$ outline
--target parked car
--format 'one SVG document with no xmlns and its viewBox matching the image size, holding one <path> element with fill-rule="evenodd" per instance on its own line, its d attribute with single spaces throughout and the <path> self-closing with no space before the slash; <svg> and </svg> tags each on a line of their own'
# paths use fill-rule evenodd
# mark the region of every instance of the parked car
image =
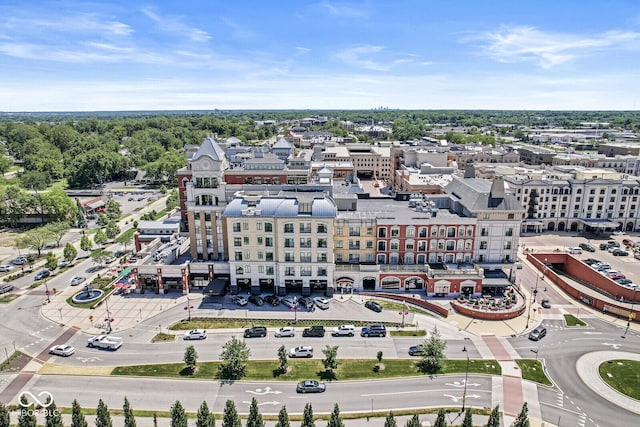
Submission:
<svg viewBox="0 0 640 427">
<path fill-rule="evenodd" d="M 317 297 L 313 299 L 313 300 L 316 306 L 321 309 L 324 310 L 328 309 L 329 307 L 330 300 L 328 298 L 318 297 Z"/>
<path fill-rule="evenodd" d="M 50 271 L 47 269 L 43 269 L 35 275 L 34 279 L 37 280 L 41 280 L 49 276 L 50 276 Z"/>
<path fill-rule="evenodd" d="M 626 246 L 636 246 L 637 242 L 634 241 L 630 239 L 626 238 L 622 240 L 622 243 Z"/>
<path fill-rule="evenodd" d="M 309 346 L 297 346 L 299 347 L 291 348 L 289 351 L 288 356 L 291 358 L 300 358 L 302 357 L 307 358 L 311 358 L 313 355 L 313 347 Z"/>
<path fill-rule="evenodd" d="M 249 302 L 250 302 L 258 306 L 263 306 L 264 304 L 264 299 L 260 296 L 256 295 L 252 295 L 248 297 Z"/>
<path fill-rule="evenodd" d="M 421 345 L 417 345 L 419 346 L 411 346 L 409 349 L 408 354 L 411 356 L 422 356 L 423 352 L 423 350 Z"/>
<path fill-rule="evenodd" d="M 579 246 L 581 249 L 589 252 L 595 252 L 596 250 L 597 249 L 593 246 L 587 243 L 583 243 L 579 244 Z"/>
<path fill-rule="evenodd" d="M 288 296 L 282 299 L 281 298 L 281 303 L 290 308 L 292 308 L 298 304 L 298 300 L 296 298 Z"/>
<path fill-rule="evenodd" d="M 59 270 L 60 269 L 70 267 L 74 264 L 71 261 L 61 260 L 58 265 Z"/>
<path fill-rule="evenodd" d="M 295 329 L 292 327 L 282 327 L 275 332 L 275 337 L 294 337 L 295 335 Z"/>
<path fill-rule="evenodd" d="M 582 261 L 588 265 L 592 266 L 595 264 L 601 263 L 601 261 L 597 259 L 591 258 L 589 258 Z"/>
<path fill-rule="evenodd" d="M 549 299 L 546 299 L 546 298 L 542 300 L 541 305 L 544 308 L 551 308 L 551 305 Z"/>
<path fill-rule="evenodd" d="M 537 341 L 541 339 L 545 336 L 546 336 L 546 328 L 543 326 L 537 326 L 529 335 L 529 339 L 532 340 Z"/>
<path fill-rule="evenodd" d="M 374 325 L 370 325 L 367 327 L 363 327 L 361 330 L 361 336 L 366 337 L 385 337 L 386 335 L 386 328 L 384 325 L 380 324 L 372 324 Z"/>
<path fill-rule="evenodd" d="M 245 330 L 244 333 L 244 338 L 262 337 L 266 337 L 267 333 L 267 331 L 266 327 L 262 326 L 255 326 L 253 327 Z"/>
<path fill-rule="evenodd" d="M 325 391 L 326 387 L 325 383 L 322 383 L 315 380 L 306 380 L 298 383 L 296 389 L 297 393 L 320 393 Z"/>
<path fill-rule="evenodd" d="M 275 295 L 270 295 L 265 297 L 264 298 L 264 302 L 273 305 L 271 306 L 276 306 L 280 304 L 280 302 L 281 302 L 279 297 Z"/>
<path fill-rule="evenodd" d="M 0 265 L 0 272 L 8 272 L 13 270 L 14 268 L 15 270 L 15 266 L 6 264 L 2 264 L 4 265 Z"/>
<path fill-rule="evenodd" d="M 334 327 L 332 331 L 332 336 L 349 336 L 351 337 L 355 335 L 355 329 L 354 325 L 339 325 L 341 326 Z"/>
<path fill-rule="evenodd" d="M 233 297 L 231 301 L 235 304 L 239 306 L 246 306 L 248 302 L 247 298 L 246 298 L 243 296 L 237 295 Z"/>
<path fill-rule="evenodd" d="M 611 240 L 606 243 L 611 247 L 620 247 L 620 243 L 619 242 L 614 240 Z"/>
<path fill-rule="evenodd" d="M 370 300 L 365 303 L 365 307 L 375 312 L 379 313 L 383 311 L 383 309 L 381 305 L 374 301 Z"/>
<path fill-rule="evenodd" d="M 626 279 L 626 277 L 624 274 L 620 273 L 616 273 L 614 274 L 610 274 L 612 275 L 607 274 L 608 277 L 613 280 Z"/>
<path fill-rule="evenodd" d="M 615 256 L 628 256 L 629 254 L 629 252 L 625 250 L 617 248 L 612 251 L 612 255 Z"/>
<path fill-rule="evenodd" d="M 626 233 L 625 231 L 621 230 L 616 230 L 611 234 L 616 235 L 625 235 Z"/>
<path fill-rule="evenodd" d="M 315 325 L 304 329 L 303 332 L 303 337 L 324 337 L 325 334 L 325 330 L 324 326 Z"/>
<path fill-rule="evenodd" d="M 583 252 L 583 250 L 579 247 L 571 247 L 567 249 L 567 252 L 570 254 L 582 254 Z"/>
<path fill-rule="evenodd" d="M 610 246 L 608 243 L 603 243 L 599 245 L 599 249 L 604 250 L 608 250 Z"/>
<path fill-rule="evenodd" d="M 193 329 L 195 330 L 188 331 L 184 333 L 183 338 L 185 340 L 203 340 L 207 338 L 206 331 L 203 329 Z"/>
<path fill-rule="evenodd" d="M 619 279 L 614 279 L 614 281 L 622 285 L 633 283 L 631 282 L 633 281 L 627 278 L 617 278 Z"/>
<path fill-rule="evenodd" d="M 311 309 L 314 305 L 314 304 L 313 300 L 309 297 L 302 297 L 298 299 L 298 303 L 302 306 L 306 308 L 307 310 Z"/>
<path fill-rule="evenodd" d="M 65 357 L 68 357 L 75 353 L 75 348 L 69 345 L 65 344 L 61 345 L 57 345 L 50 348 L 49 353 L 50 354 L 57 355 Z"/>
<path fill-rule="evenodd" d="M 71 279 L 70 284 L 72 286 L 76 286 L 82 283 L 86 280 L 86 278 L 82 276 L 76 276 Z"/>
<path fill-rule="evenodd" d="M 12 259 L 12 264 L 17 265 L 23 265 L 28 263 L 27 258 L 24 256 L 18 256 L 18 257 L 13 260 Z"/>
<path fill-rule="evenodd" d="M 11 284 L 2 284 L 4 285 L 0 285 L 0 294 L 8 293 L 9 292 L 13 290 L 14 286 Z"/>
</svg>

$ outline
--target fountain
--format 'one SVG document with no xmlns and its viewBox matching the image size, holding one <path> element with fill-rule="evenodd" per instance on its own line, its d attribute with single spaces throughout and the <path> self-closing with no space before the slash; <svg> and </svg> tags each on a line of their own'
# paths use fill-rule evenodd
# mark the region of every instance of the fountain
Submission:
<svg viewBox="0 0 640 427">
<path fill-rule="evenodd" d="M 81 304 L 90 303 L 95 301 L 99 299 L 105 293 L 99 289 L 94 289 L 89 285 L 85 285 L 83 290 L 79 292 L 72 297 L 72 301 L 77 304 Z"/>
</svg>

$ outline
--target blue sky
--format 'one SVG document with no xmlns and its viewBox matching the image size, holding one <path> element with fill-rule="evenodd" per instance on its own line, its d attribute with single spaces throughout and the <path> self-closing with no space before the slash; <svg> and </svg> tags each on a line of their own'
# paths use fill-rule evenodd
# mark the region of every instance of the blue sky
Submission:
<svg viewBox="0 0 640 427">
<path fill-rule="evenodd" d="M 190 0 L 153 2 L 127 1 L 6 1 L 0 1 L 0 111 L 67 111 L 204 109 L 363 109 L 382 107 L 405 109 L 541 109 L 638 110 L 640 106 L 640 0 L 434 1 L 428 0 L 360 1 L 241 1 Z"/>
</svg>

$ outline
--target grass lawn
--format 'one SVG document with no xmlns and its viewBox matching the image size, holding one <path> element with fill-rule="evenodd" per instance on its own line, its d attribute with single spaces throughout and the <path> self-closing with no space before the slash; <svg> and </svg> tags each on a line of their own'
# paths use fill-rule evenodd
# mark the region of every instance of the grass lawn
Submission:
<svg viewBox="0 0 640 427">
<path fill-rule="evenodd" d="M 247 328 L 252 326 L 252 324 L 263 326 L 270 328 L 289 326 L 294 326 L 299 328 L 301 333 L 302 329 L 314 325 L 322 325 L 326 328 L 337 326 L 341 324 L 352 324 L 357 327 L 367 326 L 373 322 L 368 322 L 353 320 L 326 320 L 300 319 L 294 324 L 292 320 L 274 319 L 257 319 L 235 318 L 193 318 L 189 321 L 183 320 L 175 323 L 169 326 L 169 330 L 184 331 L 194 329 L 213 329 L 236 328 Z M 387 328 L 396 327 L 401 323 L 395 323 L 383 322 Z M 331 332 L 327 330 L 327 335 Z"/>
<path fill-rule="evenodd" d="M 587 326 L 587 324 L 575 316 L 571 314 L 564 314 L 564 316 L 565 322 L 568 327 L 580 327 Z"/>
<path fill-rule="evenodd" d="M 161 333 L 157 333 L 151 340 L 151 342 L 158 342 L 175 341 L 175 335 L 171 334 Z"/>
<path fill-rule="evenodd" d="M 417 330 L 413 329 L 403 329 L 399 330 L 392 330 L 388 332 L 390 332 L 390 336 L 426 336 L 426 331 L 421 329 Z"/>
<path fill-rule="evenodd" d="M 118 243 L 129 242 L 137 230 L 135 227 L 133 227 L 125 231 L 115 238 L 114 242 Z"/>
<path fill-rule="evenodd" d="M 548 386 L 552 386 L 552 383 L 545 373 L 542 365 L 539 360 L 527 359 L 516 359 L 515 361 L 518 365 L 521 370 L 523 379 L 539 383 Z"/>
<path fill-rule="evenodd" d="M 339 359 L 340 364 L 333 376 L 326 373 L 320 358 L 311 360 L 289 360 L 290 371 L 283 375 L 277 372 L 278 360 L 260 360 L 248 361 L 245 380 L 264 381 L 268 380 L 299 381 L 303 379 L 316 378 L 320 380 L 349 380 L 383 378 L 425 375 L 416 368 L 419 358 L 409 359 L 383 359 L 384 369 L 374 373 L 374 367 L 377 363 L 377 359 Z M 126 366 L 113 368 L 112 375 L 175 377 L 215 378 L 220 362 L 203 362 L 198 364 L 198 371 L 192 376 L 184 363 Z M 493 360 L 470 360 L 469 365 L 469 373 L 477 373 L 498 375 L 502 373 L 499 364 Z M 441 369 L 437 374 L 445 374 L 464 373 L 466 369 L 466 360 L 445 360 Z"/>
<path fill-rule="evenodd" d="M 404 305 L 400 302 L 391 301 L 379 299 L 374 300 L 379 303 L 383 308 L 383 309 L 392 311 L 401 312 L 404 307 L 408 312 L 415 313 L 423 314 L 432 316 L 432 313 L 419 307 L 408 304 Z"/>
<path fill-rule="evenodd" d="M 16 299 L 20 295 L 14 294 L 10 294 L 6 295 L 0 296 L 0 303 L 8 303 Z"/>
<path fill-rule="evenodd" d="M 610 386 L 621 393 L 634 399 L 640 400 L 640 371 L 640 361 L 622 360 L 613 360 L 603 363 L 599 367 L 599 372 L 602 379 Z"/>
</svg>

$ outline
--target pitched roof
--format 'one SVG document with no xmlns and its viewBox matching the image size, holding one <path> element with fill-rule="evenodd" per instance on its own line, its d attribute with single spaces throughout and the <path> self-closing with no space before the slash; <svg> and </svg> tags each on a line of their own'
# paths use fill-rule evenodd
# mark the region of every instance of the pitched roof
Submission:
<svg viewBox="0 0 640 427">
<path fill-rule="evenodd" d="M 205 156 L 211 157 L 210 158 L 215 161 L 221 161 L 225 159 L 225 155 L 224 151 L 218 144 L 210 134 L 204 138 L 200 147 L 191 159 L 193 161 L 198 160 L 200 157 Z"/>
</svg>

